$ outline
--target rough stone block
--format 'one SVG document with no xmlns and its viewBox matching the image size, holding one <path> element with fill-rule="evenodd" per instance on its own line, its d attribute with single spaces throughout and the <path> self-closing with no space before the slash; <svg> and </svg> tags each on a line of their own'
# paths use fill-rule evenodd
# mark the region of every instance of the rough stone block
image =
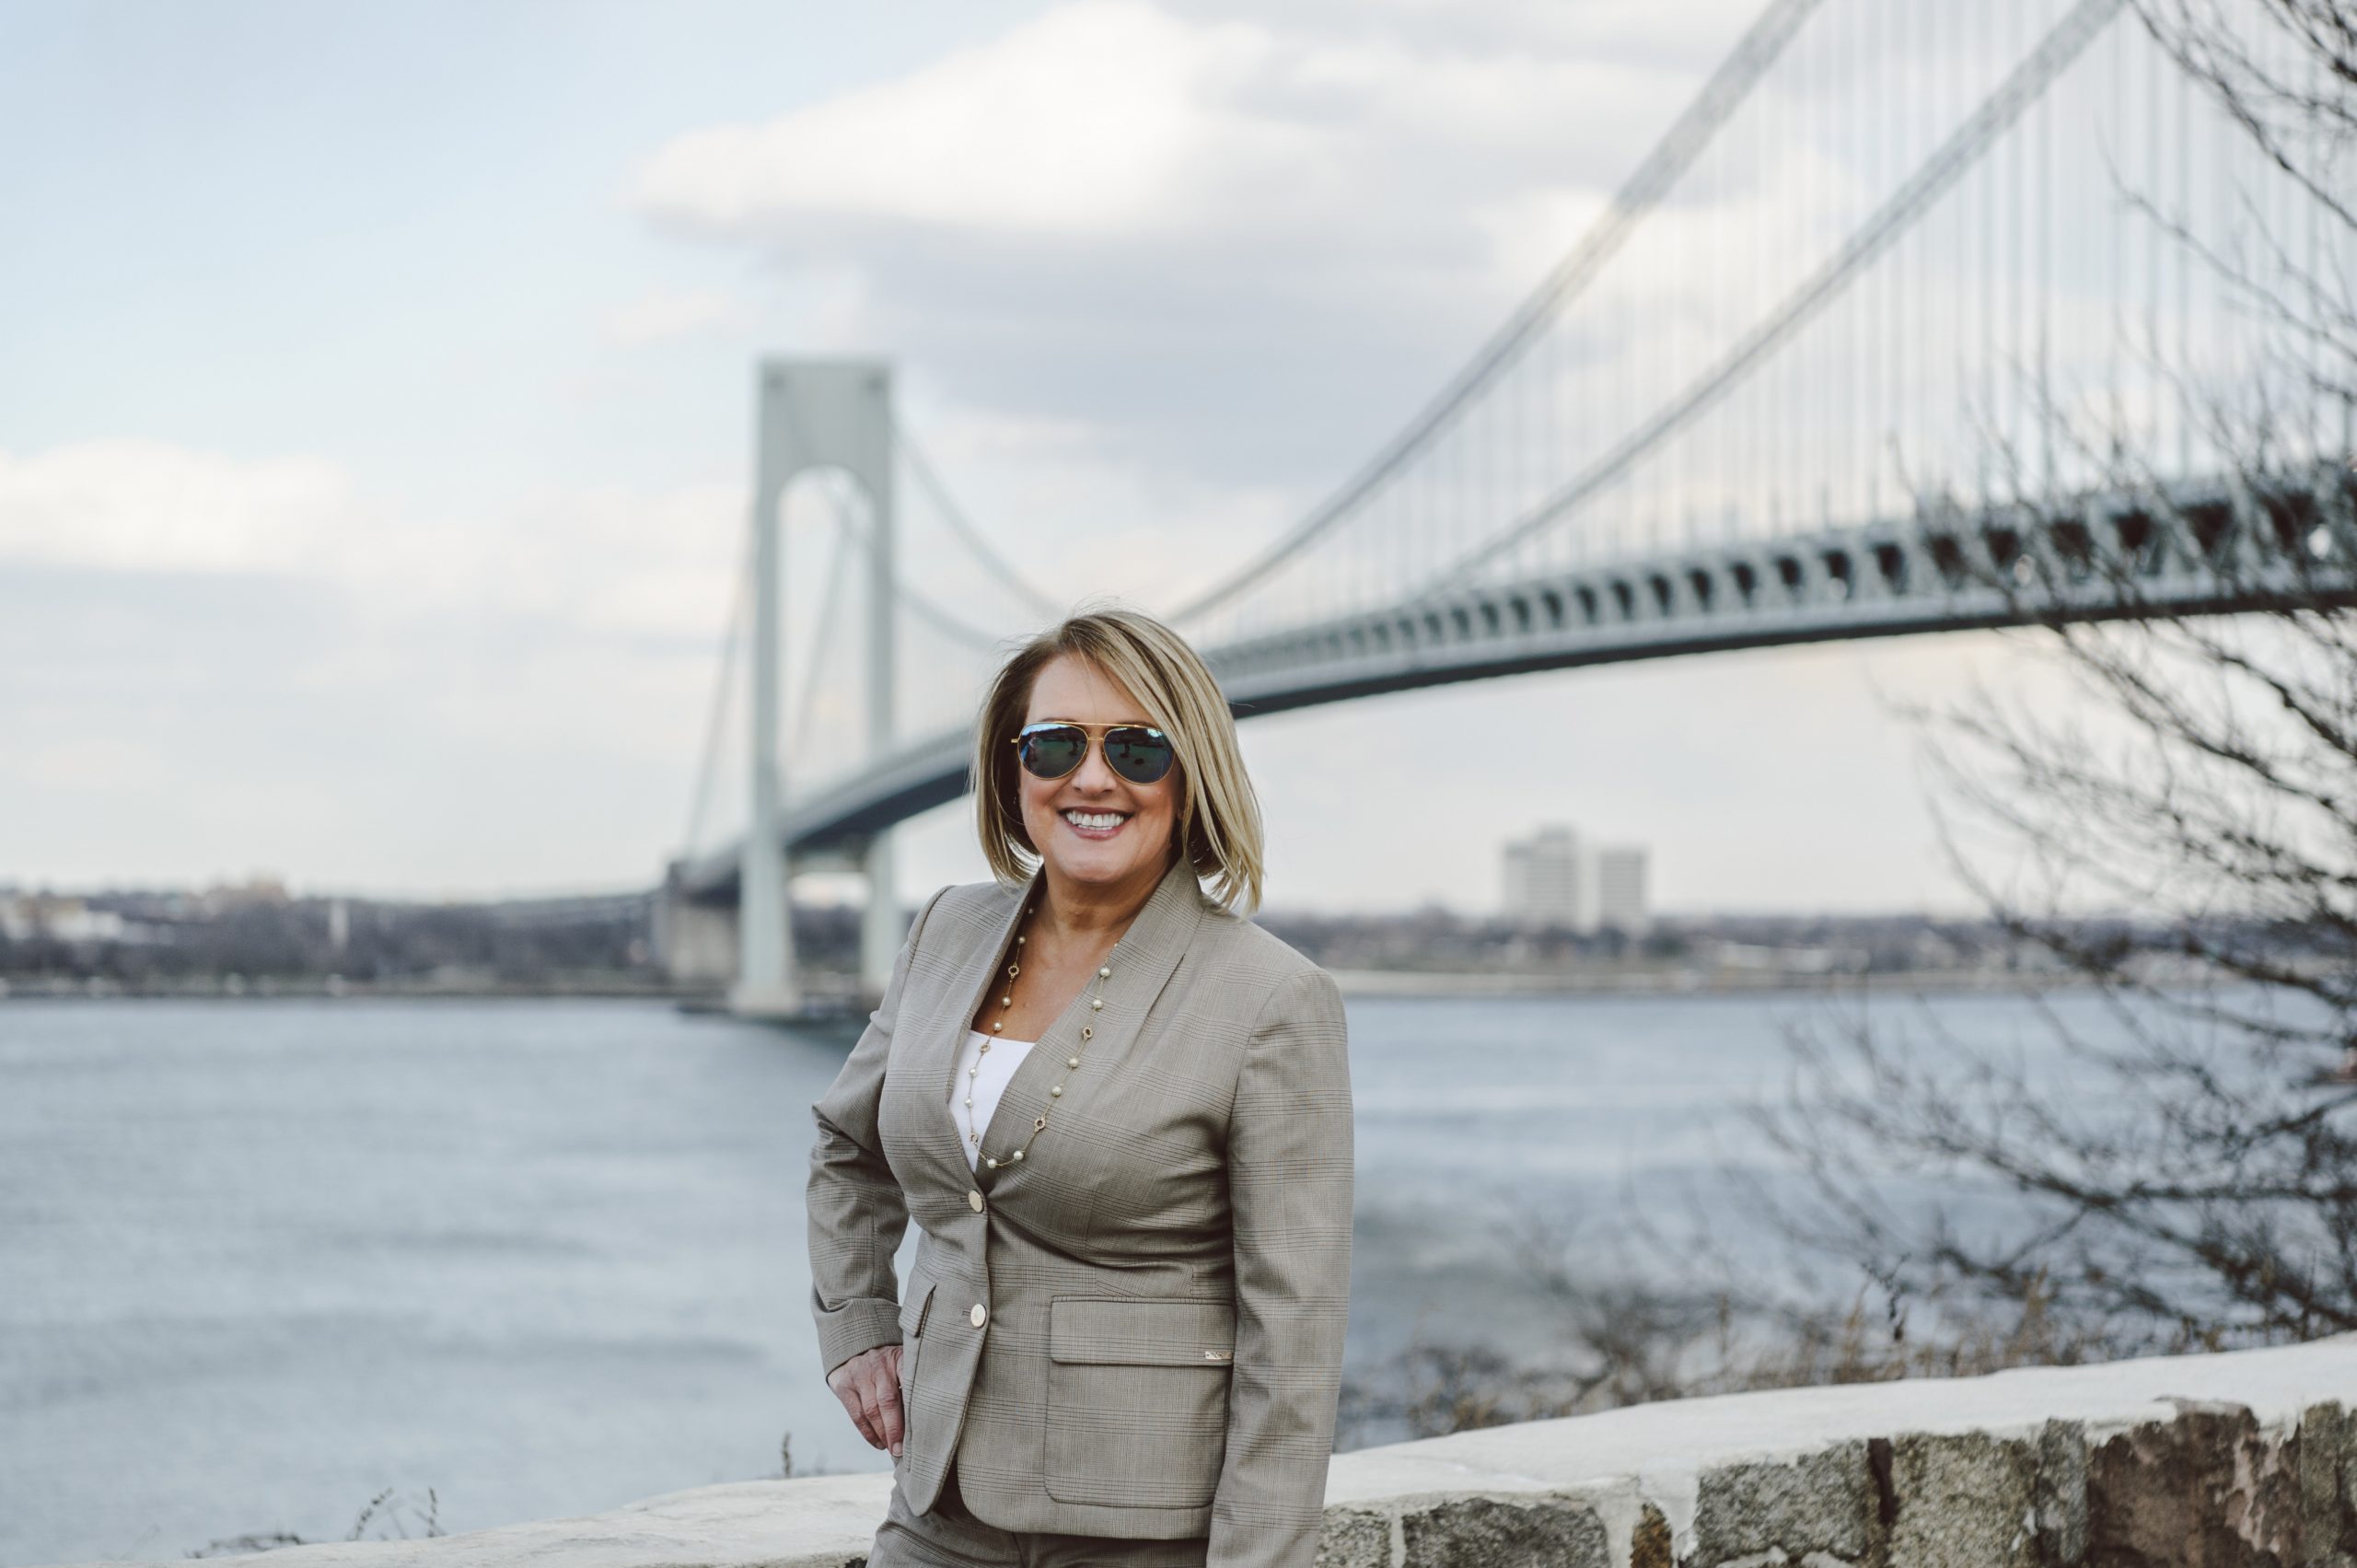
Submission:
<svg viewBox="0 0 2357 1568">
<path fill-rule="evenodd" d="M 1475 1496 L 1447 1499 L 1402 1513 L 1400 1519 L 1405 1545 L 1405 1568 L 1610 1568 L 1606 1526 L 1591 1505 L 1562 1498 L 1504 1499 Z"/>
<path fill-rule="evenodd" d="M 1892 1484 L 1898 1505 L 1889 1538 L 1889 1561 L 1911 1568 L 2038 1568 L 2038 1536 L 2033 1527 L 2038 1461 L 2033 1446 L 1977 1433 L 1954 1435 L 1912 1434 L 1894 1440 Z"/>
<path fill-rule="evenodd" d="M 1386 1514 L 1369 1510 L 1338 1506 L 1326 1509 L 1316 1563 L 1318 1568 L 1392 1568 L 1391 1521 Z"/>
<path fill-rule="evenodd" d="M 2048 1568 L 2075 1568 L 2085 1562 L 2088 1545 L 2086 1441 L 2083 1423 L 2050 1420 L 2045 1423 L 2038 1437 L 2033 1490 L 2038 1560 Z"/>
<path fill-rule="evenodd" d="M 2311 1406 L 2303 1411 L 2297 1436 L 2302 1549 L 2301 1568 L 2357 1568 L 2357 1418 L 2334 1400 Z"/>
<path fill-rule="evenodd" d="M 1700 1478 L 1693 1561 L 1705 1565 L 1779 1551 L 1794 1560 L 1814 1552 L 1853 1561 L 1865 1555 L 1876 1503 L 1864 1443 L 1845 1443 L 1786 1463 L 1744 1463 L 1706 1470 Z"/>
<path fill-rule="evenodd" d="M 2248 1410 L 2238 1406 L 2180 1401 L 2175 1421 L 2148 1423 L 2108 1438 L 2090 1454 L 2088 1473 L 2089 1552 L 2096 1562 L 2146 1562 L 2192 1568 L 2278 1568 L 2302 1561 L 2300 1461 L 2296 1444 L 2268 1438 Z"/>
</svg>

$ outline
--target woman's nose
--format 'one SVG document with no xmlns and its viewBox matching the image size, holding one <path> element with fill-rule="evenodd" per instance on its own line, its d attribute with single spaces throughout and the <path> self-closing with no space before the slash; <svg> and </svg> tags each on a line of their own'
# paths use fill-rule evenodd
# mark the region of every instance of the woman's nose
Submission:
<svg viewBox="0 0 2357 1568">
<path fill-rule="evenodd" d="M 1102 744 L 1091 744 L 1082 764 L 1073 776 L 1072 782 L 1075 786 L 1091 793 L 1104 793 L 1117 786 L 1118 779 L 1106 762 Z"/>
</svg>

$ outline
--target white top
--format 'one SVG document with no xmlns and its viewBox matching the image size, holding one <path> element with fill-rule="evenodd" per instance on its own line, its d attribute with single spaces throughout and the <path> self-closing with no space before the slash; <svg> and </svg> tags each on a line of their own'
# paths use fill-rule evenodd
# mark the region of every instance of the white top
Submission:
<svg viewBox="0 0 2357 1568">
<path fill-rule="evenodd" d="M 987 1036 L 981 1030 L 969 1030 L 959 1056 L 951 1094 L 951 1111 L 970 1168 L 978 1169 L 981 1154 L 979 1136 L 985 1133 L 1007 1084 L 1037 1042 Z M 992 1047 L 986 1054 L 980 1049 L 986 1039 Z"/>
</svg>

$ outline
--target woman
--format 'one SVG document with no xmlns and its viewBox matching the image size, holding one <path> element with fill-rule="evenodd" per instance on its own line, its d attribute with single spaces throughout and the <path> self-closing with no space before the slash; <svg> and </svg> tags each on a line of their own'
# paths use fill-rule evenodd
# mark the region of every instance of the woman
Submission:
<svg viewBox="0 0 2357 1568">
<path fill-rule="evenodd" d="M 917 914 L 877 1011 L 819 1103 L 807 1201 L 815 1316 L 829 1381 L 870 1444 L 893 1452 L 895 1484 L 871 1568 L 911 1563 L 1310 1565 L 1316 1556 L 1347 1313 L 1353 1134 L 1342 1006 L 1330 977 L 1231 910 L 1258 903 L 1262 867 L 1259 814 L 1225 698 L 1185 641 L 1148 616 L 1112 610 L 1071 618 L 1015 654 L 993 683 L 979 720 L 973 773 L 981 845 L 1000 882 L 943 889 Z M 912 1215 L 923 1233 L 906 1291 L 895 1293 L 894 1253 Z"/>
</svg>

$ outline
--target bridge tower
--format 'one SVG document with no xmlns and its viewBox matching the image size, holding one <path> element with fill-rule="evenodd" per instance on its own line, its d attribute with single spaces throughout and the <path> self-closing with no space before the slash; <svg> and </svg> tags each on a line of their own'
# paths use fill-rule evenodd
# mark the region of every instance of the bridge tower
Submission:
<svg viewBox="0 0 2357 1568">
<path fill-rule="evenodd" d="M 771 359 L 758 366 L 754 529 L 754 619 L 751 655 L 750 816 L 741 870 L 738 980 L 730 1005 L 739 1015 L 788 1016 L 801 1007 L 786 898 L 788 870 L 778 731 L 782 700 L 784 588 L 783 502 L 795 479 L 814 469 L 839 468 L 861 483 L 868 498 L 866 654 L 867 740 L 871 755 L 880 757 L 892 741 L 895 672 L 893 435 L 890 368 L 884 361 Z M 865 988 L 880 993 L 900 941 L 890 830 L 870 837 L 859 859 L 870 890 L 862 929 L 861 976 Z"/>
</svg>

